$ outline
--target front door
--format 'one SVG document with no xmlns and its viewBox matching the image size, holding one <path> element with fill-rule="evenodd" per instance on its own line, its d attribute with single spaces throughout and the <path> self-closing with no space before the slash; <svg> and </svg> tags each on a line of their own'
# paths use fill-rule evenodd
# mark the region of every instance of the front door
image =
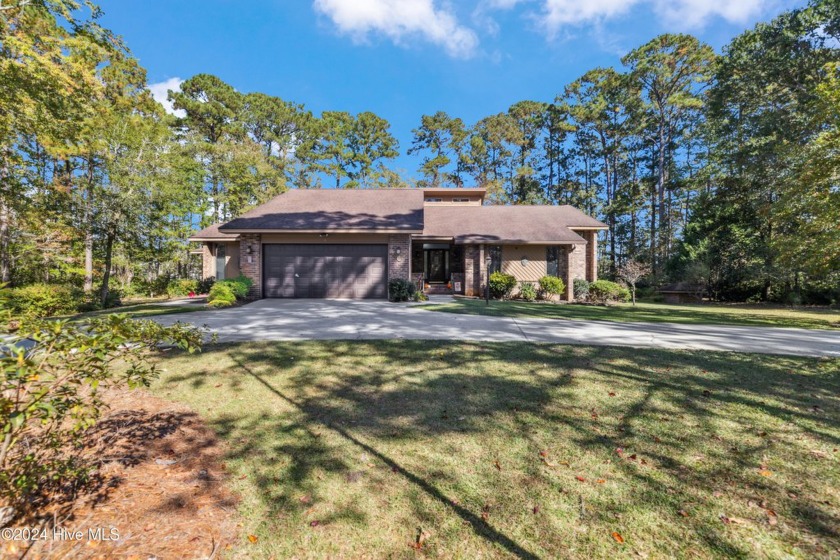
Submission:
<svg viewBox="0 0 840 560">
<path fill-rule="evenodd" d="M 428 282 L 444 282 L 446 279 L 446 267 L 445 250 L 430 250 L 428 256 L 429 267 L 428 276 Z"/>
</svg>

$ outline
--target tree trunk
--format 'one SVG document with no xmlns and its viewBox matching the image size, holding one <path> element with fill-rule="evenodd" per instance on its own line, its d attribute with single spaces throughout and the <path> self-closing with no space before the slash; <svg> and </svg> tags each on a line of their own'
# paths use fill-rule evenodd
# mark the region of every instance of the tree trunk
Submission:
<svg viewBox="0 0 840 560">
<path fill-rule="evenodd" d="M 10 242 L 10 230 L 9 223 L 11 218 L 9 209 L 4 198 L 0 195 L 0 283 L 7 284 L 10 280 L 11 265 Z"/>
<path fill-rule="evenodd" d="M 84 293 L 91 293 L 93 289 L 93 202 L 93 191 L 94 169 L 93 156 L 89 156 L 88 163 L 87 190 L 85 199 L 84 222 L 85 233 L 84 234 L 84 255 L 85 265 L 84 288 Z"/>
<path fill-rule="evenodd" d="M 0 165 L 0 283 L 8 283 L 11 279 L 10 229 L 11 213 L 10 209 L 7 203 L 7 185 L 6 180 L 9 174 L 8 167 L 8 163 L 5 150 L 2 154 L 3 161 Z"/>
<path fill-rule="evenodd" d="M 105 256 L 103 276 L 100 294 L 100 302 L 102 307 L 105 308 L 108 300 L 109 292 L 109 284 L 111 272 L 113 243 L 115 239 L 115 235 L 112 228 L 109 228 L 106 239 L 105 250 Z"/>
</svg>

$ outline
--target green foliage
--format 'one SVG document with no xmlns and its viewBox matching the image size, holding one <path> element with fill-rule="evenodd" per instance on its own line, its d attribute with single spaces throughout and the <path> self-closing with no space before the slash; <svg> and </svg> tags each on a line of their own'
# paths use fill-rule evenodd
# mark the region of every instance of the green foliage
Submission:
<svg viewBox="0 0 840 560">
<path fill-rule="evenodd" d="M 198 281 L 193 279 L 178 279 L 169 283 L 167 290 L 167 294 L 172 297 L 181 297 L 189 295 L 191 293 L 198 293 Z"/>
<path fill-rule="evenodd" d="M 584 301 L 589 298 L 590 288 L 590 284 L 587 280 L 580 278 L 576 278 L 573 282 L 573 288 L 574 296 L 575 300 L 580 301 Z"/>
<path fill-rule="evenodd" d="M 137 321 L 115 314 L 81 323 L 58 321 L 25 323 L 11 343 L 0 355 L 0 433 L 4 434 L 0 446 L 0 499 L 18 506 L 31 502 L 32 497 L 62 486 L 81 482 L 94 465 L 81 457 L 77 444 L 86 429 L 95 423 L 105 406 L 101 397 L 107 388 L 148 386 L 157 374 L 156 366 L 148 362 L 162 344 L 171 344 L 190 352 L 200 351 L 203 333 L 198 329 L 180 324 L 164 327 L 152 321 Z M 38 344 L 28 352 L 14 341 L 33 340 Z"/>
<path fill-rule="evenodd" d="M 416 286 L 412 281 L 405 279 L 397 278 L 389 281 L 388 286 L 389 296 L 389 300 L 393 302 L 403 302 L 412 300 L 416 291 Z"/>
<path fill-rule="evenodd" d="M 503 273 L 498 270 L 490 275 L 489 281 L 490 295 L 495 299 L 508 299 L 518 283 L 513 275 Z"/>
<path fill-rule="evenodd" d="M 52 285 L 40 283 L 9 290 L 9 303 L 13 317 L 32 319 L 75 313 L 82 301 L 79 293 L 71 287 L 63 285 Z"/>
<path fill-rule="evenodd" d="M 214 286 L 223 285 L 228 287 L 237 299 L 243 299 L 247 297 L 250 289 L 253 284 L 252 280 L 244 275 L 241 275 L 234 279 L 226 279 L 215 282 Z M 210 292 L 212 294 L 212 287 Z"/>
<path fill-rule="evenodd" d="M 208 277 L 197 282 L 196 291 L 197 294 L 208 294 L 210 290 L 215 283 L 216 282 L 215 277 Z"/>
<path fill-rule="evenodd" d="M 630 293 L 628 289 L 614 282 L 603 280 L 598 280 L 589 284 L 589 297 L 592 302 L 603 304 L 613 302 L 626 301 L 630 298 Z"/>
<path fill-rule="evenodd" d="M 413 301 L 418 302 L 424 302 L 429 300 L 429 298 L 426 294 L 419 290 L 414 293 L 413 297 Z"/>
<path fill-rule="evenodd" d="M 533 283 L 529 282 L 521 282 L 519 288 L 519 297 L 527 302 L 534 302 L 537 298 L 537 291 Z"/>
<path fill-rule="evenodd" d="M 562 279 L 554 276 L 544 276 L 538 281 L 539 289 L 539 296 L 544 299 L 548 299 L 553 296 L 561 295 L 565 293 L 566 286 Z"/>
<path fill-rule="evenodd" d="M 233 290 L 233 284 L 219 281 L 213 285 L 209 292 L 208 299 L 208 303 L 211 307 L 218 308 L 233 306 L 236 302 L 237 298 Z"/>
</svg>

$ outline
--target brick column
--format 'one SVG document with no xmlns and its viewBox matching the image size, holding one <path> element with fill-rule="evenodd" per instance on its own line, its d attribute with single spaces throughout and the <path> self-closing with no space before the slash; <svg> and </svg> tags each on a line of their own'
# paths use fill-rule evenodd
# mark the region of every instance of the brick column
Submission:
<svg viewBox="0 0 840 560">
<path fill-rule="evenodd" d="M 389 281 L 396 278 L 410 280 L 409 270 L 411 255 L 411 243 L 409 234 L 398 234 L 389 236 L 388 251 L 388 277 Z M 399 248 L 399 254 L 396 253 Z"/>
<path fill-rule="evenodd" d="M 586 251 L 586 279 L 590 282 L 594 282 L 598 280 L 597 265 L 597 238 L 598 232 L 594 230 L 587 232 L 585 238 L 587 242 Z"/>
<path fill-rule="evenodd" d="M 209 242 L 204 242 L 202 245 L 202 278 L 206 279 L 211 277 L 215 277 L 215 258 L 211 248 L 213 244 Z"/>
<path fill-rule="evenodd" d="M 586 279 L 586 246 L 582 245 L 569 245 L 566 255 L 566 285 L 566 297 L 567 301 L 574 301 L 574 279 Z"/>
<path fill-rule="evenodd" d="M 262 251 L 261 234 L 242 234 L 240 237 L 239 249 L 240 247 L 240 270 L 242 274 L 252 280 L 253 283 L 248 295 L 249 299 L 257 299 L 262 297 Z M 252 251 L 248 253 L 249 245 Z"/>
<path fill-rule="evenodd" d="M 480 248 L 476 245 L 464 245 L 464 294 L 467 296 L 480 296 L 480 285 L 481 281 L 480 274 L 480 267 L 476 262 L 480 253 Z"/>
</svg>

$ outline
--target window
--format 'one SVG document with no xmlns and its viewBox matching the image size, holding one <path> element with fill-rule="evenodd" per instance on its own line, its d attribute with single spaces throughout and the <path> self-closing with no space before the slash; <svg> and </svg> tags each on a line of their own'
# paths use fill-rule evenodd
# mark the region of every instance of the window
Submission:
<svg viewBox="0 0 840 560">
<path fill-rule="evenodd" d="M 549 276 L 559 277 L 559 248 L 556 246 L 550 246 L 546 248 L 546 274 Z"/>
<path fill-rule="evenodd" d="M 470 199 L 468 198 L 452 198 L 453 202 L 459 203 L 463 203 L 470 202 Z"/>
<path fill-rule="evenodd" d="M 442 199 L 438 197 L 430 197 L 425 199 L 426 202 L 442 202 Z"/>
<path fill-rule="evenodd" d="M 454 274 L 459 274 L 464 272 L 464 253 L 462 245 L 452 245 L 450 252 L 450 272 Z"/>
<path fill-rule="evenodd" d="M 424 273 L 424 251 L 421 246 L 414 245 L 412 252 L 412 258 L 411 269 L 412 273 Z"/>
<path fill-rule="evenodd" d="M 502 246 L 487 246 L 487 252 L 491 259 L 490 268 L 489 266 L 488 274 L 501 271 L 502 257 Z"/>
<path fill-rule="evenodd" d="M 225 267 L 226 261 L 225 244 L 219 243 L 216 247 L 216 280 L 225 280 Z"/>
</svg>

